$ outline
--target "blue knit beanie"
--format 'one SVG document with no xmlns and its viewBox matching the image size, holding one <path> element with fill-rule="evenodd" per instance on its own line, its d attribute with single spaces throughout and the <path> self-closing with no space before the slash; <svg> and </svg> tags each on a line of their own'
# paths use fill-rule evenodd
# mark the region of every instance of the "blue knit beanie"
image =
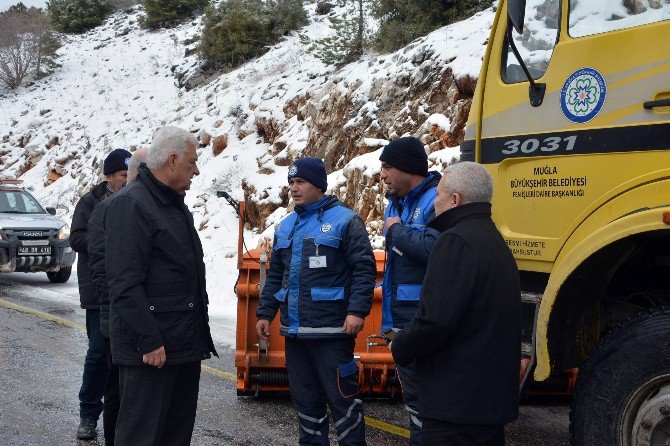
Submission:
<svg viewBox="0 0 670 446">
<path fill-rule="evenodd" d="M 104 161 L 103 166 L 103 174 L 106 175 L 112 174 L 116 172 L 124 170 L 128 170 L 128 166 L 130 159 L 132 155 L 129 151 L 122 149 L 115 149 L 108 155 Z"/>
<path fill-rule="evenodd" d="M 301 178 L 307 181 L 324 192 L 327 190 L 327 175 L 324 162 L 318 158 L 307 157 L 296 160 L 290 167 L 288 173 L 288 181 L 295 177 Z"/>
<path fill-rule="evenodd" d="M 428 176 L 428 166 L 427 155 L 421 141 L 414 137 L 409 136 L 396 139 L 385 146 L 379 159 L 388 164 L 401 171 L 426 177 Z"/>
</svg>

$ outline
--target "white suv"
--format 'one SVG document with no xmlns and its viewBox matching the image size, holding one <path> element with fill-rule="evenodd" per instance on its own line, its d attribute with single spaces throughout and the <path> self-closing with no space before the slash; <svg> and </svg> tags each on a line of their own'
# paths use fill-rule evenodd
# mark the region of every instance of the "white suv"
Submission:
<svg viewBox="0 0 670 446">
<path fill-rule="evenodd" d="M 75 258 L 75 253 L 70 246 L 69 239 L 70 230 L 65 221 L 54 216 L 56 212 L 52 207 L 43 208 L 30 192 L 20 185 L 21 181 L 0 178 L 0 273 L 21 272 L 46 272 L 50 282 L 63 283 L 69 279 Z"/>
</svg>

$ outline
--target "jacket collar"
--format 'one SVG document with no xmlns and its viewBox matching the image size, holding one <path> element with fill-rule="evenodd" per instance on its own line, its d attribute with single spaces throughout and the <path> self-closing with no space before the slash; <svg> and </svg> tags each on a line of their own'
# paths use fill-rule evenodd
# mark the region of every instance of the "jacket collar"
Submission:
<svg viewBox="0 0 670 446">
<path fill-rule="evenodd" d="M 340 204 L 339 199 L 332 195 L 324 195 L 324 197 L 318 201 L 312 204 L 305 206 L 296 206 L 295 211 L 298 215 L 302 216 L 304 214 L 310 214 L 318 212 L 320 216 L 320 214 L 327 210 Z"/>
<path fill-rule="evenodd" d="M 422 195 L 425 191 L 431 188 L 436 187 L 439 182 L 441 178 L 441 174 L 436 171 L 431 171 L 425 179 L 418 185 L 413 189 L 402 199 L 393 195 L 389 193 L 386 194 L 387 199 L 391 200 L 395 203 L 397 208 L 398 202 L 402 201 L 406 204 L 411 202 Z"/>
<path fill-rule="evenodd" d="M 481 202 L 476 203 L 467 203 L 448 210 L 437 216 L 429 222 L 427 226 L 437 230 L 440 232 L 444 232 L 450 229 L 460 222 L 466 220 L 480 218 L 490 219 L 492 214 L 491 211 L 491 203 Z"/>
<path fill-rule="evenodd" d="M 108 185 L 107 181 L 102 181 L 102 182 L 96 185 L 91 191 L 92 195 L 97 199 L 100 200 L 104 198 L 107 194 L 108 192 Z"/>
<path fill-rule="evenodd" d="M 171 203 L 184 204 L 184 196 L 180 195 L 157 179 L 146 165 L 145 163 L 141 163 L 138 169 L 138 178 L 148 189 L 148 190 L 160 200 L 162 204 L 169 204 Z"/>
</svg>

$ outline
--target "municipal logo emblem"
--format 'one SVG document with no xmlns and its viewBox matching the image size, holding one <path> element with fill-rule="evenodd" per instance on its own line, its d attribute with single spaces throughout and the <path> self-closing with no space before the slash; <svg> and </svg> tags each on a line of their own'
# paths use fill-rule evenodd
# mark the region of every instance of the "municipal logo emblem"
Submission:
<svg viewBox="0 0 670 446">
<path fill-rule="evenodd" d="M 297 168 L 295 165 L 291 165 L 288 172 L 288 176 L 291 177 L 295 176 L 297 173 Z"/>
<path fill-rule="evenodd" d="M 412 221 L 414 221 L 418 219 L 421 213 L 421 212 L 420 208 L 417 207 L 414 212 L 412 217 Z"/>
<path fill-rule="evenodd" d="M 321 226 L 321 232 L 325 233 L 329 232 L 332 228 L 332 226 L 330 223 L 326 223 Z"/>
<path fill-rule="evenodd" d="M 591 120 L 599 113 L 603 106 L 606 96 L 607 87 L 603 76 L 596 70 L 592 68 L 581 68 L 573 73 L 566 81 L 561 91 L 561 108 L 565 117 L 571 121 L 577 123 L 585 123 Z"/>
</svg>

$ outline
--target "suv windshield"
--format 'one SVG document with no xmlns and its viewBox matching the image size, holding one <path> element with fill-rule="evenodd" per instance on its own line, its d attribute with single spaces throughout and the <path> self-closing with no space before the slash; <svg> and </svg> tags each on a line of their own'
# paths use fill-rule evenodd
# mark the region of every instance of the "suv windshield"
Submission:
<svg viewBox="0 0 670 446">
<path fill-rule="evenodd" d="M 28 192 L 17 190 L 0 190 L 0 213 L 18 213 L 23 214 L 46 213 L 44 209 L 40 205 L 35 198 L 33 198 Z"/>
</svg>

